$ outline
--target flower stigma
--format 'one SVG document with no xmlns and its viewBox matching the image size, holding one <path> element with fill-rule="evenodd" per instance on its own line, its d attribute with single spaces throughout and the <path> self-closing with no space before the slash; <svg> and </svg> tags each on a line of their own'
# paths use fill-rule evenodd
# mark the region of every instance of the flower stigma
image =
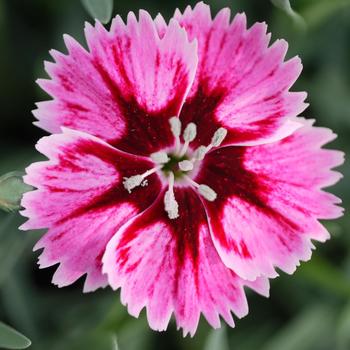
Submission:
<svg viewBox="0 0 350 350">
<path fill-rule="evenodd" d="M 205 184 L 200 184 L 194 181 L 191 177 L 191 172 L 194 168 L 196 163 L 201 162 L 212 148 L 220 146 L 224 140 L 227 134 L 227 130 L 221 127 L 216 130 L 211 140 L 210 144 L 206 146 L 202 145 L 197 148 L 194 152 L 189 152 L 190 143 L 197 137 L 197 125 L 191 122 L 186 127 L 182 135 L 184 141 L 183 145 L 180 138 L 182 127 L 180 119 L 175 116 L 169 119 L 170 128 L 175 140 L 175 146 L 173 150 L 168 152 L 162 150 L 151 154 L 150 157 L 156 166 L 142 174 L 124 178 L 123 184 L 126 190 L 130 193 L 135 188 L 140 186 L 143 187 L 148 185 L 147 177 L 157 172 L 161 172 L 167 180 L 168 184 L 168 188 L 164 196 L 164 208 L 170 219 L 175 219 L 179 217 L 179 206 L 175 197 L 174 188 L 176 185 L 176 181 L 180 179 L 194 189 L 205 199 L 209 201 L 214 201 L 217 197 L 216 192 L 211 188 Z"/>
</svg>

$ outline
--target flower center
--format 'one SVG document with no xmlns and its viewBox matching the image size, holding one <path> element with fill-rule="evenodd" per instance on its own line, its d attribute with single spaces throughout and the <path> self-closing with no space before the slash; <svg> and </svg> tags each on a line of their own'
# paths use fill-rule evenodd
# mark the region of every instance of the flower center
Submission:
<svg viewBox="0 0 350 350">
<path fill-rule="evenodd" d="M 193 152 L 189 152 L 189 145 L 195 138 L 197 134 L 197 126 L 193 123 L 189 123 L 186 127 L 183 133 L 183 137 L 184 143 L 182 144 L 180 140 L 181 130 L 181 120 L 177 117 L 173 117 L 169 119 L 171 130 L 175 138 L 175 149 L 168 153 L 164 151 L 159 151 L 151 154 L 151 158 L 156 165 L 154 168 L 149 170 L 142 174 L 124 178 L 123 184 L 126 190 L 130 193 L 135 187 L 142 186 L 148 186 L 147 177 L 156 172 L 160 172 L 168 180 L 168 189 L 164 196 L 164 207 L 170 219 L 175 219 L 179 216 L 178 211 L 178 205 L 174 193 L 174 186 L 176 181 L 180 180 L 197 190 L 200 195 L 209 201 L 214 201 L 217 196 L 214 190 L 204 184 L 198 184 L 192 179 L 190 175 L 195 165 L 203 160 L 205 156 L 212 148 L 220 146 L 227 134 L 227 130 L 223 128 L 219 128 L 214 134 L 210 144 L 206 146 L 200 146 Z"/>
<path fill-rule="evenodd" d="M 168 159 L 168 161 L 162 165 L 161 171 L 162 171 L 167 178 L 170 175 L 171 171 L 174 175 L 175 180 L 177 180 L 183 178 L 186 171 L 193 170 L 191 169 L 187 170 L 183 168 L 183 164 L 187 164 L 187 162 L 190 162 L 187 155 L 181 156 L 173 153 L 169 153 L 168 155 L 167 153 Z M 180 164 L 182 164 L 182 167 L 180 167 Z"/>
</svg>

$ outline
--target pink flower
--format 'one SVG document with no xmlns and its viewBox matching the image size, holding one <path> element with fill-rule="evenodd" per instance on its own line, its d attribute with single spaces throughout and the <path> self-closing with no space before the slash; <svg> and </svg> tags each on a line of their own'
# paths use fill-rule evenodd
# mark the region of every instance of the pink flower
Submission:
<svg viewBox="0 0 350 350">
<path fill-rule="evenodd" d="M 248 308 L 243 288 L 247 286 L 264 295 L 268 295 L 268 278 L 277 277 L 275 267 L 292 274 L 300 260 L 309 260 L 313 246 L 311 240 L 325 241 L 330 236 L 318 220 L 336 218 L 341 215 L 340 200 L 321 189 L 338 181 L 340 174 L 331 170 L 343 162 L 343 153 L 320 148 L 335 137 L 329 129 L 314 127 L 313 122 L 297 117 L 305 108 L 306 93 L 288 91 L 301 72 L 301 60 L 296 57 L 284 62 L 288 43 L 280 39 L 270 46 L 265 24 L 258 23 L 247 30 L 245 16 L 238 13 L 230 24 L 230 9 L 223 9 L 213 20 L 208 6 L 200 3 L 192 10 L 189 6 L 182 15 L 178 10 L 168 25 L 160 15 L 153 21 L 147 12 L 140 11 L 139 20 L 130 12 L 126 25 L 117 15 L 109 32 L 99 23 L 85 26 L 88 52 L 68 35 L 64 37 L 69 54 L 50 51 L 56 63 L 45 62 L 45 66 L 51 80 L 39 79 L 38 84 L 54 98 L 38 104 L 36 125 L 56 135 L 41 138 L 36 148 L 50 160 L 33 164 L 27 170 L 25 181 L 38 189 L 23 196 L 23 215 L 29 218 L 22 229 L 49 228 L 34 249 L 45 248 L 39 259 L 40 268 L 60 263 L 52 282 L 60 286 L 67 286 L 86 274 L 84 291 L 91 291 L 109 284 L 115 289 L 121 288 L 121 301 L 136 318 L 145 306 L 149 323 L 154 330 L 165 330 L 173 312 L 178 325 L 185 333 L 195 334 L 201 312 L 213 327 L 219 327 L 221 315 L 230 326 L 235 326 L 231 312 L 240 318 L 247 314 Z"/>
</svg>

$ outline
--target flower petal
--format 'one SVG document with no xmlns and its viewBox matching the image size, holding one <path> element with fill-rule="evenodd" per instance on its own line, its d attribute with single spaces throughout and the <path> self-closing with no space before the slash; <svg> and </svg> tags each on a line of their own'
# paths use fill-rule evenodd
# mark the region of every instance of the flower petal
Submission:
<svg viewBox="0 0 350 350">
<path fill-rule="evenodd" d="M 123 303 L 128 305 L 128 312 L 137 318 L 142 308 L 146 307 L 148 320 L 151 328 L 157 330 L 166 330 L 173 311 L 178 328 L 183 328 L 184 336 L 188 333 L 194 334 L 198 324 L 201 312 L 214 328 L 220 327 L 220 314 L 230 326 L 234 326 L 231 310 L 239 317 L 245 316 L 249 312 L 243 288 L 245 282 L 223 264 L 214 247 L 210 236 L 204 209 L 197 195 L 189 188 L 175 188 L 175 197 L 179 204 L 179 218 L 170 220 L 164 210 L 163 199 L 164 193 L 160 195 L 156 202 L 144 212 L 129 222 L 118 231 L 108 245 L 103 260 L 103 271 L 108 274 L 109 283 L 114 289 L 121 288 L 121 299 Z M 265 295 L 268 294 L 268 282 L 265 277 L 247 285 Z"/>
<path fill-rule="evenodd" d="M 126 25 L 118 15 L 113 21 L 109 33 L 98 21 L 94 27 L 89 24 L 86 25 L 85 33 L 89 48 L 89 53 L 72 38 L 66 35 L 64 39 L 68 50 L 68 56 L 53 50 L 51 53 L 56 63 L 46 62 L 45 67 L 52 80 L 39 79 L 38 84 L 55 99 L 49 101 L 38 103 L 38 109 L 33 112 L 38 120 L 37 125 L 50 132 L 57 133 L 62 126 L 87 132 L 104 140 L 123 151 L 146 155 L 173 144 L 173 138 L 167 120 L 174 115 L 178 115 L 193 80 L 197 63 L 196 42 L 188 43 L 185 30 L 179 27 L 178 23 L 173 19 L 161 34 L 156 28 L 160 25 L 155 23 L 147 12 L 140 11 L 138 22 L 133 13 L 129 13 Z"/>
<path fill-rule="evenodd" d="M 194 148 L 202 144 L 208 144 L 215 130 L 222 126 L 228 129 L 228 135 L 223 144 L 248 145 L 254 145 L 276 141 L 291 134 L 302 125 L 289 119 L 296 116 L 308 106 L 304 102 L 307 93 L 288 91 L 300 74 L 302 67 L 299 57 L 283 62 L 288 46 L 284 40 L 278 40 L 269 48 L 270 34 L 266 34 L 266 23 L 257 23 L 248 30 L 246 28 L 246 18 L 244 14 L 237 14 L 230 24 L 230 12 L 228 8 L 221 10 L 216 17 L 212 19 L 209 6 L 199 2 L 193 10 L 188 6 L 182 15 L 177 9 L 174 16 L 186 30 L 190 39 L 197 39 L 199 60 L 197 72 L 193 86 L 182 110 L 181 117 L 184 124 L 191 122 L 196 123 L 198 128 L 198 136 L 193 144 Z"/>
<path fill-rule="evenodd" d="M 153 163 L 143 158 L 121 152 L 100 140 L 81 132 L 64 129 L 62 134 L 42 138 L 36 148 L 50 159 L 47 161 L 35 163 L 26 169 L 27 174 L 23 180 L 39 189 L 25 194 L 21 205 L 26 209 L 21 213 L 29 219 L 20 229 L 30 229 L 49 228 L 47 232 L 36 245 L 35 249 L 45 248 L 39 259 L 40 267 L 46 267 L 60 263 L 52 281 L 59 286 L 65 286 L 71 284 L 83 275 L 87 274 L 84 290 L 90 291 L 107 284 L 107 280 L 101 271 L 101 259 L 108 241 L 127 220 L 149 206 L 155 199 L 162 187 L 156 175 L 148 176 L 148 186 L 135 189 L 130 195 L 122 185 L 123 178 L 144 172 L 152 167 Z"/>
<path fill-rule="evenodd" d="M 254 279 L 261 274 L 270 277 L 276 277 L 275 266 L 288 273 L 293 273 L 300 260 L 307 260 L 311 257 L 312 239 L 324 242 L 330 235 L 317 219 L 332 219 L 342 215 L 342 209 L 335 204 L 341 203 L 338 198 L 321 190 L 323 187 L 331 185 L 338 181 L 341 175 L 330 169 L 343 163 L 343 152 L 323 149 L 320 148 L 335 137 L 329 129 L 312 127 L 313 122 L 300 119 L 305 125 L 292 135 L 278 142 L 254 147 L 227 147 L 211 152 L 206 158 L 196 181 L 210 186 L 217 194 L 217 199 L 212 203 L 204 201 L 209 219 L 213 241 L 224 263 L 244 279 Z"/>
</svg>

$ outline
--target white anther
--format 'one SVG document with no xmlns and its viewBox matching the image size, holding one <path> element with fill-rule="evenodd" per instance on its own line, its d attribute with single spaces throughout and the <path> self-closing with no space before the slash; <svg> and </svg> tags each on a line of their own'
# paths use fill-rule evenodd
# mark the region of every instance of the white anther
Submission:
<svg viewBox="0 0 350 350">
<path fill-rule="evenodd" d="M 204 184 L 199 184 L 190 178 L 189 176 L 185 175 L 185 179 L 194 187 L 195 187 L 202 196 L 209 201 L 213 201 L 217 198 L 217 194 L 216 193 L 213 189 L 208 186 Z"/>
<path fill-rule="evenodd" d="M 175 137 L 179 137 L 181 133 L 181 122 L 179 118 L 175 116 L 169 119 L 170 127 L 171 125 L 171 130 L 173 134 Z"/>
<path fill-rule="evenodd" d="M 127 178 L 125 176 L 123 183 L 123 184 L 126 190 L 130 193 L 131 193 L 132 189 L 141 185 L 141 184 L 144 179 L 142 175 L 137 175 Z"/>
<path fill-rule="evenodd" d="M 188 171 L 193 170 L 193 163 L 191 161 L 187 160 L 184 160 L 178 163 L 180 170 L 184 171 Z"/>
<path fill-rule="evenodd" d="M 169 158 L 166 152 L 162 151 L 157 151 L 159 152 L 152 153 L 150 156 L 152 160 L 156 163 L 163 164 L 168 162 L 169 160 Z"/>
<path fill-rule="evenodd" d="M 219 147 L 225 138 L 227 134 L 227 129 L 220 127 L 220 128 L 216 130 L 213 136 L 211 141 L 211 145 L 214 147 Z"/>
<path fill-rule="evenodd" d="M 197 128 L 195 124 L 193 123 L 189 123 L 186 127 L 183 134 L 184 141 L 189 143 L 192 142 L 194 140 L 197 134 Z"/>
<path fill-rule="evenodd" d="M 130 193 L 136 187 L 140 186 L 141 185 L 143 187 L 148 185 L 148 184 L 147 180 L 145 183 L 143 180 L 161 168 L 161 166 L 154 167 L 156 168 L 151 169 L 140 175 L 136 175 L 129 177 L 124 177 L 123 185 L 126 190 Z"/>
<path fill-rule="evenodd" d="M 198 191 L 206 200 L 210 201 L 214 201 L 217 197 L 217 195 L 216 193 L 213 189 L 206 185 L 202 184 L 198 186 Z"/>
<path fill-rule="evenodd" d="M 169 175 L 169 186 L 164 196 L 164 202 L 165 210 L 168 214 L 169 219 L 175 219 L 179 217 L 178 208 L 178 204 L 175 198 L 173 187 L 174 185 L 174 175 L 172 171 Z"/>
<path fill-rule="evenodd" d="M 181 122 L 179 118 L 175 116 L 169 119 L 169 120 L 171 131 L 175 138 L 175 152 L 178 153 L 180 149 L 180 144 L 181 126 Z"/>
<path fill-rule="evenodd" d="M 205 146 L 199 146 L 196 150 L 194 154 L 194 159 L 197 160 L 203 160 L 205 156 L 205 155 L 207 152 L 207 147 Z"/>
<path fill-rule="evenodd" d="M 168 214 L 168 217 L 171 219 L 175 219 L 179 217 L 178 208 L 178 204 L 176 200 L 173 192 L 170 192 L 169 190 L 165 193 L 164 200 L 165 210 Z"/>
<path fill-rule="evenodd" d="M 180 153 L 180 156 L 182 156 L 187 152 L 190 141 L 191 142 L 194 140 L 197 134 L 197 128 L 195 124 L 193 123 L 189 123 L 186 127 L 183 134 L 183 138 L 185 141 L 185 142 Z"/>
</svg>

